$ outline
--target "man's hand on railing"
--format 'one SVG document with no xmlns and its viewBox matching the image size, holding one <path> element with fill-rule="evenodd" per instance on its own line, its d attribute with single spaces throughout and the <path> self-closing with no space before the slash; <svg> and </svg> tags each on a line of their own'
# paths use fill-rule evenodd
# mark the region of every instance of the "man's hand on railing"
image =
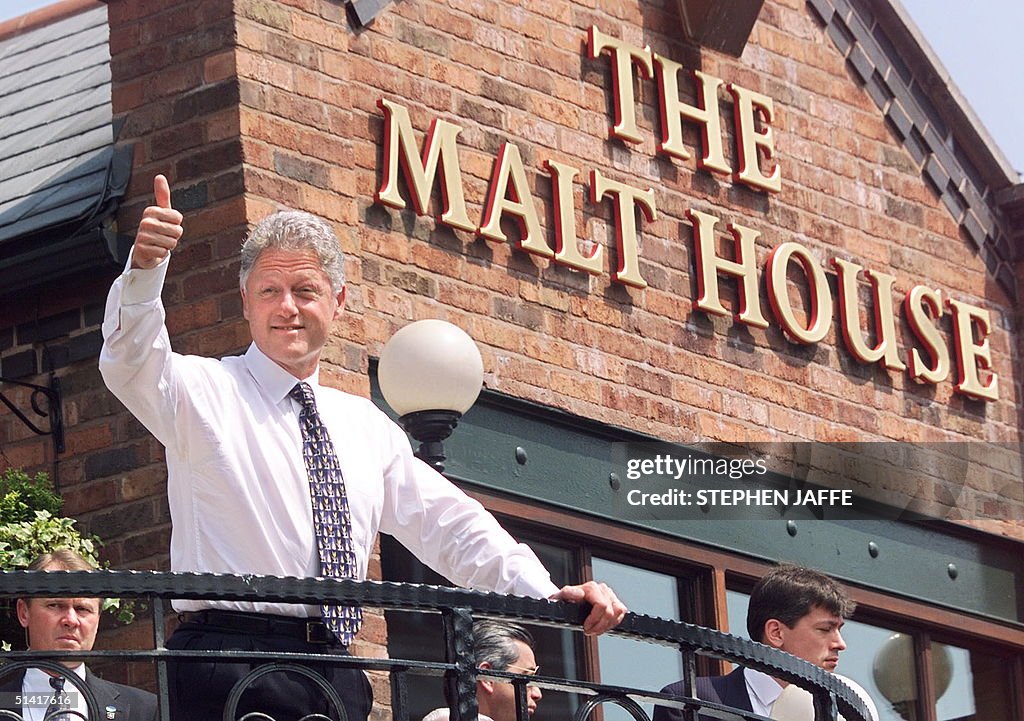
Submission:
<svg viewBox="0 0 1024 721">
<path fill-rule="evenodd" d="M 603 583 L 591 581 L 581 585 L 566 585 L 549 598 L 553 600 L 557 600 L 575 603 L 586 603 L 591 604 L 592 608 L 583 625 L 584 632 L 588 635 L 598 635 L 615 627 L 621 622 L 628 610 L 626 606 L 618 599 L 610 587 Z"/>
</svg>

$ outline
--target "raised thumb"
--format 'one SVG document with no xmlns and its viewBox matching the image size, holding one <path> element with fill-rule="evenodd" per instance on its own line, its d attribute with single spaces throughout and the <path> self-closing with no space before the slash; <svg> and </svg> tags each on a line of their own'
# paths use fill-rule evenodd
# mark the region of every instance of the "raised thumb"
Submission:
<svg viewBox="0 0 1024 721">
<path fill-rule="evenodd" d="M 171 208 L 171 196 L 168 182 L 165 175 L 159 174 L 154 177 L 154 192 L 156 205 L 159 207 L 169 209 Z"/>
</svg>

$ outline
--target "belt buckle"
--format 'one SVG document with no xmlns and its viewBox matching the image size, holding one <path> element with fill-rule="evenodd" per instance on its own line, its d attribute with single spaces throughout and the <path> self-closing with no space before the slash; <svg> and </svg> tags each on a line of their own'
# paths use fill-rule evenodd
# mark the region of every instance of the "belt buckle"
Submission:
<svg viewBox="0 0 1024 721">
<path fill-rule="evenodd" d="M 306 626 L 306 642 L 313 644 L 327 644 L 332 642 L 335 638 L 333 634 L 322 621 L 307 621 Z"/>
</svg>

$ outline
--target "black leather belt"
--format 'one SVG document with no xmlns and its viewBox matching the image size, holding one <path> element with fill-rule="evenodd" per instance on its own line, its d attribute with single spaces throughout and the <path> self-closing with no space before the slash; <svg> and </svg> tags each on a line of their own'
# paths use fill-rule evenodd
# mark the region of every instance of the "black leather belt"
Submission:
<svg viewBox="0 0 1024 721">
<path fill-rule="evenodd" d="M 184 623 L 206 626 L 212 629 L 224 630 L 253 635 L 279 635 L 299 639 L 312 644 L 340 644 L 338 640 L 320 619 L 316 619 L 234 611 L 213 610 L 179 613 L 179 620 Z"/>
</svg>

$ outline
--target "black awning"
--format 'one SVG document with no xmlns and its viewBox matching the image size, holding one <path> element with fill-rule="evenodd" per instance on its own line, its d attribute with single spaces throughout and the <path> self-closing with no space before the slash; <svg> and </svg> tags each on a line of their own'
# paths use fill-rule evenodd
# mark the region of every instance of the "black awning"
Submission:
<svg viewBox="0 0 1024 721">
<path fill-rule="evenodd" d="M 46 281 L 92 269 L 120 265 L 126 261 L 127 244 L 112 231 L 111 220 L 130 180 L 132 149 L 114 146 L 121 123 L 113 123 L 106 6 L 101 6 L 0 41 L 0 295 Z"/>
</svg>

